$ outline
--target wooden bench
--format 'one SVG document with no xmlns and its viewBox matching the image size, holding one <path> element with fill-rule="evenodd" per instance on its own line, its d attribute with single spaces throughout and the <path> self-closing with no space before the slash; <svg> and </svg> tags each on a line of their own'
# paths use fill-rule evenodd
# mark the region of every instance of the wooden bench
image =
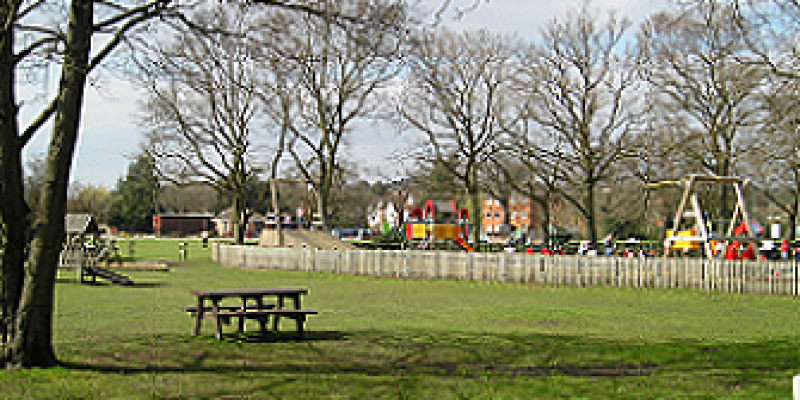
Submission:
<svg viewBox="0 0 800 400">
<path fill-rule="evenodd" d="M 229 326 L 232 318 L 239 318 L 239 332 L 243 331 L 244 319 L 258 319 L 257 317 L 263 318 L 265 323 L 268 319 L 269 315 L 258 316 L 258 312 L 275 308 L 275 304 L 265 304 L 261 306 L 255 305 L 248 305 L 244 312 L 241 309 L 241 305 L 231 306 L 218 306 L 219 311 L 217 315 L 219 322 Z M 203 308 L 204 319 L 213 319 L 212 312 L 212 307 L 207 306 Z M 191 306 L 187 307 L 183 307 L 182 311 L 190 313 L 193 315 L 196 313 L 198 308 L 195 306 Z"/>
<path fill-rule="evenodd" d="M 284 317 L 296 320 L 297 332 L 298 336 L 303 336 L 304 332 L 304 323 L 307 315 L 315 315 L 319 312 L 309 309 L 273 309 L 264 311 L 264 312 L 270 315 L 274 316 L 273 321 L 273 330 L 278 332 L 279 318 Z"/>
<path fill-rule="evenodd" d="M 260 307 L 256 305 L 248 305 L 246 309 L 242 310 L 240 306 L 218 306 L 217 317 L 220 323 L 230 324 L 231 319 L 238 318 L 238 322 L 239 332 L 243 331 L 244 325 L 244 321 L 248 319 L 259 321 L 262 325 L 262 331 L 266 331 L 266 325 L 270 317 L 273 316 L 273 330 L 277 332 L 279 325 L 279 318 L 284 317 L 296 320 L 297 332 L 300 337 L 304 334 L 304 325 L 307 315 L 314 315 L 319 313 L 315 310 L 305 309 L 276 309 L 274 304 L 265 304 Z M 204 318 L 213 319 L 212 311 L 212 307 L 203 307 Z M 182 307 L 183 312 L 195 313 L 198 311 L 196 306 Z"/>
</svg>

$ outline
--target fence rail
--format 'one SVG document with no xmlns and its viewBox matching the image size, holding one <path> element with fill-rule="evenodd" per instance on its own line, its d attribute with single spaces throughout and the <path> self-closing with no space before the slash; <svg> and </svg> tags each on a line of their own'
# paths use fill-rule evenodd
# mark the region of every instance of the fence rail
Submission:
<svg viewBox="0 0 800 400">
<path fill-rule="evenodd" d="M 421 279 L 441 279 L 474 280 L 584 286 L 599 285 L 639 288 L 680 288 L 733 293 L 757 293 L 790 295 L 797 296 L 800 292 L 798 281 L 798 261 L 733 261 L 692 258 L 634 258 L 591 256 L 556 256 L 516 253 L 483 253 L 409 250 L 321 250 L 306 248 L 276 248 L 228 245 L 215 243 L 212 250 L 212 258 L 225 266 L 238 268 L 318 271 L 345 274 Z"/>
</svg>

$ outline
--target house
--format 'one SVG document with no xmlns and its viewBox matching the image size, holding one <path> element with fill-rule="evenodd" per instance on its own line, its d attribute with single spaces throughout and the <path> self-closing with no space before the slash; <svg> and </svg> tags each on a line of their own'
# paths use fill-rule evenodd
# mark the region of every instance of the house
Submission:
<svg viewBox="0 0 800 400">
<path fill-rule="evenodd" d="M 220 213 L 211 220 L 218 236 L 227 237 L 233 237 L 233 212 L 232 208 L 228 208 Z M 263 214 L 255 213 L 250 216 L 248 221 L 248 225 L 245 231 L 245 237 L 249 238 L 258 237 L 267 224 L 267 219 Z"/>
<path fill-rule="evenodd" d="M 511 236 L 522 237 L 529 237 L 534 229 L 535 218 L 534 217 L 535 209 L 531 201 L 528 197 L 517 194 L 514 194 L 508 198 L 508 225 L 503 224 L 506 219 L 506 211 L 499 200 L 491 197 L 485 198 L 482 203 L 482 227 L 483 233 L 488 240 L 508 240 Z"/>
</svg>

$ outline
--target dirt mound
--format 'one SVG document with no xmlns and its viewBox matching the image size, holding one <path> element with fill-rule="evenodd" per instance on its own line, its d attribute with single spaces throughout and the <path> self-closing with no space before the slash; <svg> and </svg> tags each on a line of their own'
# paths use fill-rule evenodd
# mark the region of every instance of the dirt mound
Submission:
<svg viewBox="0 0 800 400">
<path fill-rule="evenodd" d="M 284 247 L 304 247 L 330 250 L 333 249 L 354 249 L 354 246 L 339 239 L 327 232 L 321 231 L 293 230 L 283 230 L 282 233 L 284 237 Z M 273 230 L 264 230 L 260 237 L 259 246 L 276 247 L 278 242 L 277 237 L 277 232 Z"/>
</svg>

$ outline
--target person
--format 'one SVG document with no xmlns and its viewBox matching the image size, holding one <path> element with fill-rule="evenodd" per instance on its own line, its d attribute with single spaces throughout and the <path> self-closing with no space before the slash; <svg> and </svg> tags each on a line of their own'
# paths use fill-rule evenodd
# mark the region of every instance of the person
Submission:
<svg viewBox="0 0 800 400">
<path fill-rule="evenodd" d="M 722 259 L 724 255 L 725 249 L 725 243 L 721 241 L 717 241 L 715 244 L 714 249 L 716 256 L 717 259 Z"/>
<path fill-rule="evenodd" d="M 788 261 L 789 257 L 789 243 L 787 239 L 784 239 L 781 241 L 780 250 L 783 262 L 784 261 Z"/>
<path fill-rule="evenodd" d="M 605 252 L 606 256 L 610 256 L 613 255 L 613 237 L 610 233 L 604 238 L 604 242 Z"/>
<path fill-rule="evenodd" d="M 207 248 L 208 246 L 208 235 L 209 237 L 208 231 L 204 231 L 206 230 L 202 231 L 202 242 L 203 248 Z"/>
<path fill-rule="evenodd" d="M 583 240 L 580 242 L 579 251 L 579 255 L 587 255 L 589 248 L 589 240 Z"/>
</svg>

